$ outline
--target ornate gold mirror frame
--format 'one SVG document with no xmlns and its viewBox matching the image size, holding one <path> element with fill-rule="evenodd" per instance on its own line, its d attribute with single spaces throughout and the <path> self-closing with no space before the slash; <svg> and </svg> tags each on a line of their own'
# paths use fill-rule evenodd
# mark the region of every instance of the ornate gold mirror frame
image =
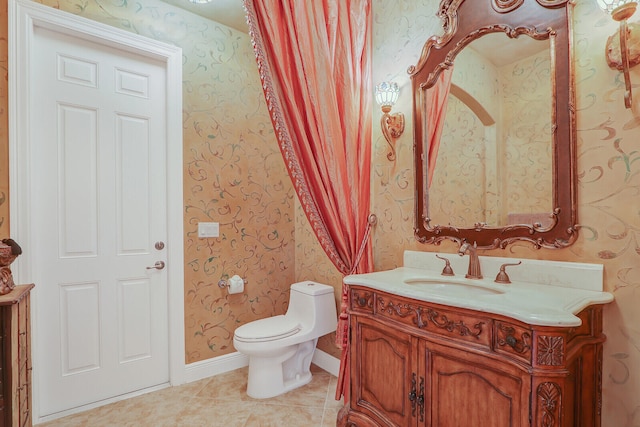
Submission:
<svg viewBox="0 0 640 427">
<path fill-rule="evenodd" d="M 442 0 L 438 13 L 443 22 L 444 35 L 430 37 L 424 45 L 418 64 L 409 68 L 413 91 L 414 147 L 416 187 L 415 208 L 415 236 L 420 243 L 438 244 L 445 238 L 459 243 L 468 242 L 484 249 L 503 248 L 515 241 L 529 241 L 536 247 L 561 248 L 572 244 L 577 237 L 576 222 L 576 142 L 574 84 L 571 29 L 573 1 L 567 0 L 551 1 L 543 0 Z M 461 228 L 450 225 L 432 225 L 429 216 L 427 175 L 427 112 L 425 106 L 426 92 L 435 82 L 442 71 L 452 66 L 456 55 L 470 43 L 486 34 L 501 32 L 510 38 L 529 37 L 540 40 L 549 40 L 551 53 L 552 111 L 552 210 L 549 214 L 551 222 L 545 225 L 538 223 L 509 225 L 502 227 L 490 227 L 480 221 L 471 228 Z"/>
</svg>

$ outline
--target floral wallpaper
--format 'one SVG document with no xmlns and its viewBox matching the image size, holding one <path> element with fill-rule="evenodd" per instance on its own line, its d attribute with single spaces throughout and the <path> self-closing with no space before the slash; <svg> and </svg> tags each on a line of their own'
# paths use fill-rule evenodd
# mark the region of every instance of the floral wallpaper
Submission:
<svg viewBox="0 0 640 427">
<path fill-rule="evenodd" d="M 447 106 L 446 118 L 437 157 L 437 161 L 432 182 L 429 191 L 430 216 L 432 225 L 471 225 L 477 222 L 496 223 L 488 218 L 486 202 L 486 179 L 488 175 L 487 164 L 487 146 L 491 138 L 485 135 L 485 127 L 474 112 L 463 102 L 450 94 Z M 451 198 L 450 188 L 456 188 L 456 198 Z"/>
<path fill-rule="evenodd" d="M 285 312 L 295 268 L 295 195 L 277 144 L 266 107 L 249 35 L 156 0 L 130 2 L 115 0 L 42 0 L 43 4 L 183 48 L 183 116 L 185 296 L 185 362 L 190 363 L 234 352 L 232 341 L 235 328 L 249 321 Z M 218 281 L 236 274 L 249 282 L 242 294 L 230 295 L 218 286 Z M 197 224 L 202 221 L 220 223 L 220 238 L 197 238 Z"/>
<path fill-rule="evenodd" d="M 548 50 L 528 57 L 516 63 L 512 63 L 501 68 L 500 78 L 504 100 L 508 100 L 502 108 L 502 120 L 505 125 L 500 131 L 507 147 L 502 155 L 501 169 L 501 181 L 503 186 L 501 190 L 503 204 L 499 224 L 509 224 L 507 217 L 509 213 L 548 214 L 552 211 L 552 152 L 551 105 L 549 101 L 551 96 L 550 56 Z"/>
<path fill-rule="evenodd" d="M 640 152 L 638 148 L 638 134 L 640 130 L 640 95 L 636 96 L 633 110 L 624 109 L 624 79 L 618 71 L 609 69 L 605 60 L 606 39 L 616 31 L 618 25 L 597 7 L 595 0 L 577 0 L 574 10 L 574 58 L 577 106 L 578 150 L 578 220 L 580 227 L 579 239 L 570 247 L 560 250 L 535 250 L 525 244 L 511 245 L 506 250 L 488 251 L 486 255 L 569 261 L 604 264 L 606 290 L 615 294 L 615 302 L 605 307 L 604 326 L 607 339 L 604 348 L 602 424 L 607 427 L 640 427 L 640 269 Z M 413 236 L 413 184 L 412 133 L 410 84 L 405 68 L 417 62 L 422 45 L 431 34 L 441 34 L 439 19 L 435 16 L 439 2 L 435 0 L 401 0 L 397 2 L 374 0 L 373 7 L 375 14 L 373 32 L 374 54 L 374 83 L 393 78 L 401 87 L 400 101 L 392 111 L 405 113 L 406 129 L 398 143 L 398 157 L 395 163 L 387 161 L 384 154 L 386 144 L 378 126 L 374 126 L 373 189 L 374 205 L 372 209 L 379 221 L 373 233 L 376 270 L 387 269 L 402 265 L 402 252 L 406 249 L 454 253 L 456 249 L 452 244 L 444 243 L 440 246 L 423 246 L 416 243 Z M 640 68 L 631 69 L 631 81 L 640 82 Z M 379 111 L 375 111 L 373 123 L 377 123 Z"/>
<path fill-rule="evenodd" d="M 493 226 L 519 222 L 524 214 L 544 223 L 551 220 L 552 150 L 550 129 L 551 115 L 550 55 L 548 51 L 539 52 L 504 65 L 494 63 L 470 48 L 462 51 L 456 58 L 446 116 L 433 181 L 429 193 L 430 215 L 433 224 L 469 226 L 481 221 Z M 473 96 L 486 112 L 474 112 L 463 100 L 468 96 Z M 468 94 L 459 98 L 455 94 L 456 86 Z M 518 42 L 503 36 L 500 41 Z M 452 188 L 455 188 L 456 198 L 450 197 Z"/>
<path fill-rule="evenodd" d="M 191 363 L 233 351 L 229 338 L 235 326 L 251 319 L 284 311 L 290 282 L 311 278 L 340 288 L 341 278 L 313 238 L 287 178 L 265 110 L 256 69 L 246 66 L 253 61 L 248 36 L 153 0 L 130 4 L 115 0 L 45 0 L 46 4 L 177 45 L 184 49 L 184 112 L 186 361 Z M 640 427 L 640 200 L 640 158 L 637 135 L 640 130 L 640 96 L 636 97 L 633 111 L 623 108 L 624 81 L 620 73 L 607 67 L 604 54 L 606 40 L 618 26 L 590 0 L 577 0 L 574 12 L 574 39 L 578 140 L 578 218 L 581 232 L 575 244 L 563 250 L 535 250 L 525 244 L 516 244 L 487 255 L 595 263 L 604 264 L 605 286 L 617 299 L 605 308 L 605 335 L 603 381 L 603 427 Z M 406 68 L 415 63 L 426 37 L 441 32 L 437 12 L 438 0 L 373 0 L 374 82 L 394 79 L 401 87 L 401 98 L 392 111 L 405 113 L 406 128 L 397 145 L 397 161 L 386 160 L 386 143 L 378 126 L 380 110 L 373 109 L 372 212 L 379 218 L 372 234 L 376 270 L 401 266 L 403 250 L 455 252 L 455 246 L 446 242 L 439 246 L 419 245 L 413 237 L 414 184 L 410 84 Z M 0 35 L 0 115 L 3 124 L 0 133 L 0 195 L 6 191 L 6 29 Z M 219 278 L 236 273 L 247 276 L 249 283 L 244 294 L 229 296 L 216 287 Z M 194 236 L 198 220 L 213 220 L 221 222 L 221 238 L 201 240 Z M 320 341 L 319 348 L 339 356 L 330 336 Z M 0 28 L 6 28 L 6 0 L 0 0 Z M 1 198 L 0 218 L 8 218 L 7 202 Z M 640 69 L 631 69 L 631 81 L 640 81 Z M 1 227 L 7 231 L 6 219 Z"/>
</svg>

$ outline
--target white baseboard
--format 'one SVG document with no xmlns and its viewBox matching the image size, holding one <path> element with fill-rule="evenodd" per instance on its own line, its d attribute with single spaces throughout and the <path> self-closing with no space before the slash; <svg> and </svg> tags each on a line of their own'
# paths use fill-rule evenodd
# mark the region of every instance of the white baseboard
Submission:
<svg viewBox="0 0 640 427">
<path fill-rule="evenodd" d="M 187 383 L 218 375 L 248 366 L 249 362 L 249 357 L 238 352 L 232 353 L 193 363 L 189 364 L 185 366 L 185 382 Z"/>
<path fill-rule="evenodd" d="M 248 366 L 249 361 L 249 357 L 238 352 L 234 352 L 229 354 L 189 364 L 185 366 L 185 382 L 188 383 L 228 372 Z M 317 348 L 311 362 L 333 375 L 338 377 L 340 360 Z"/>
<path fill-rule="evenodd" d="M 329 373 L 337 377 L 339 373 L 340 365 L 340 359 L 337 358 L 321 350 L 315 349 L 314 355 L 312 359 L 312 363 L 323 369 Z"/>
</svg>

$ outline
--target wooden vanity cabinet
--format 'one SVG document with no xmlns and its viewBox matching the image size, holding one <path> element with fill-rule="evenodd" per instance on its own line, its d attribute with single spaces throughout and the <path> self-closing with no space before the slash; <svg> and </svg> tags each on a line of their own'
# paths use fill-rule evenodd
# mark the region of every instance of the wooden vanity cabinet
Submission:
<svg viewBox="0 0 640 427">
<path fill-rule="evenodd" d="M 32 425 L 31 399 L 30 308 L 30 291 L 35 285 L 17 285 L 12 291 L 0 297 L 0 427 L 27 427 Z"/>
<path fill-rule="evenodd" d="M 351 286 L 350 329 L 351 355 L 351 378 L 350 399 L 338 416 L 338 426 L 521 427 L 529 426 L 600 427 L 602 344 L 604 340 L 601 329 L 601 306 L 592 306 L 579 313 L 583 323 L 580 327 L 566 328 L 533 326 L 502 316 L 419 301 L 363 287 Z"/>
</svg>

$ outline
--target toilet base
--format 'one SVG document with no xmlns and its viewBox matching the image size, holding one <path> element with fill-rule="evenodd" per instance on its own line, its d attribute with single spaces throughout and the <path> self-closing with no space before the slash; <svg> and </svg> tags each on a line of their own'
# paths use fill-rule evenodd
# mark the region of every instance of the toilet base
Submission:
<svg viewBox="0 0 640 427">
<path fill-rule="evenodd" d="M 317 338 L 292 347 L 280 357 L 266 357 L 250 356 L 247 389 L 247 396 L 257 399 L 271 398 L 285 393 L 307 384 L 312 380 L 310 369 L 311 360 L 317 343 Z"/>
</svg>

